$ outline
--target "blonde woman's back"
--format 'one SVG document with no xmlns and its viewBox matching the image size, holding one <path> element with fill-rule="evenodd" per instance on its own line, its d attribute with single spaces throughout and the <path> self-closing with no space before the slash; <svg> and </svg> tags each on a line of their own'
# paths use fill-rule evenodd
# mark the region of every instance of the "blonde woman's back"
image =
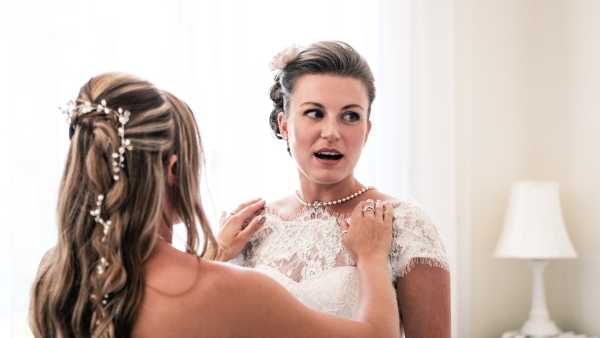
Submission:
<svg viewBox="0 0 600 338">
<path fill-rule="evenodd" d="M 223 320 L 228 316 L 225 309 L 220 303 L 227 292 L 227 283 L 223 283 L 233 271 L 217 263 L 208 262 L 177 250 L 172 247 L 168 243 L 161 241 L 157 246 L 156 253 L 149 259 L 144 268 L 146 276 L 144 299 L 140 308 L 133 331 L 133 337 L 156 338 L 176 337 L 180 338 L 193 337 L 224 337 L 231 336 Z"/>
<path fill-rule="evenodd" d="M 351 321 L 318 312 L 304 306 L 281 286 L 263 274 L 247 269 L 235 267 L 231 265 L 203 260 L 176 250 L 167 243 L 161 241 L 154 254 L 145 265 L 146 282 L 144 299 L 134 325 L 132 338 L 209 338 L 259 337 L 263 338 L 338 337 L 356 338 L 361 337 L 396 337 L 399 323 L 394 324 L 395 304 L 387 276 L 387 268 L 381 268 L 385 260 L 375 264 L 365 263 L 365 276 L 371 275 L 369 283 L 375 282 L 367 294 L 383 292 L 370 307 L 372 322 L 379 321 L 378 325 L 368 324 L 363 320 Z M 385 297 L 389 305 L 381 304 Z M 380 325 L 388 321 L 387 329 Z"/>
</svg>

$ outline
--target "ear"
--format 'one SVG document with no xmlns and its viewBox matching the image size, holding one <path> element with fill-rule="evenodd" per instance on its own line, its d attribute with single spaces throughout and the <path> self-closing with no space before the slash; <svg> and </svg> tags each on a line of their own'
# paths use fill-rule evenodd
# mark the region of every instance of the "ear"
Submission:
<svg viewBox="0 0 600 338">
<path fill-rule="evenodd" d="M 284 112 L 279 112 L 277 116 L 277 120 L 280 133 L 283 138 L 286 139 L 288 138 L 288 127 L 287 118 Z"/>
<path fill-rule="evenodd" d="M 364 142 L 363 145 L 366 144 L 367 141 L 370 134 L 371 129 L 372 125 L 371 121 L 369 119 L 367 122 L 367 129 Z"/>
<path fill-rule="evenodd" d="M 177 177 L 176 173 L 177 155 L 174 154 L 169 157 L 168 161 L 167 172 L 167 181 L 169 185 L 174 185 L 176 182 Z"/>
</svg>

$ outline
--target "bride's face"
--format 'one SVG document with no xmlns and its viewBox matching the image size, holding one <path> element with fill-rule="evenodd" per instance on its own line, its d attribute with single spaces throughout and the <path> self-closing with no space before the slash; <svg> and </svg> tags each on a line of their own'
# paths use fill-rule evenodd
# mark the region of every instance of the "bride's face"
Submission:
<svg viewBox="0 0 600 338">
<path fill-rule="evenodd" d="M 282 135 L 288 140 L 290 149 L 299 169 L 304 176 L 311 181 L 320 184 L 335 184 L 352 175 L 370 131 L 370 122 L 368 118 L 368 112 L 369 104 L 367 90 L 360 80 L 343 76 L 319 74 L 312 74 L 299 77 L 296 81 L 294 90 L 290 98 L 288 115 L 279 114 L 279 124 Z"/>
</svg>

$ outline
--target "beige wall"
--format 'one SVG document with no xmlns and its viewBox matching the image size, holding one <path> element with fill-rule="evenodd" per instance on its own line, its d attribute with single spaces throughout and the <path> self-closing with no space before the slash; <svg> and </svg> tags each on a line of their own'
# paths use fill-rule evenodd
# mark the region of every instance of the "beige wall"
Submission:
<svg viewBox="0 0 600 338">
<path fill-rule="evenodd" d="M 518 328 L 527 317 L 530 303 L 531 276 L 527 264 L 521 261 L 493 259 L 492 254 L 501 229 L 510 183 L 520 179 L 550 179 L 560 182 L 565 216 L 579 259 L 552 263 L 546 272 L 547 296 L 551 314 L 562 329 L 600 335 L 600 285 L 600 251 L 600 66 L 600 1 L 540 0 L 455 0 L 455 46 L 457 187 L 459 234 L 458 244 L 460 261 L 457 273 L 469 276 L 459 288 L 460 336 L 477 338 L 498 337 L 503 331 Z"/>
<path fill-rule="evenodd" d="M 600 2 L 591 0 L 585 1 L 565 1 L 563 16 L 565 31 L 565 40 L 556 50 L 563 47 L 568 70 L 564 86 L 565 94 L 564 111 L 557 112 L 553 132 L 556 137 L 548 144 L 545 157 L 562 163 L 556 173 L 560 178 L 563 188 L 563 202 L 566 220 L 570 227 L 572 238 L 580 256 L 578 260 L 571 262 L 561 262 L 548 271 L 547 278 L 548 282 L 549 303 L 557 320 L 567 328 L 575 328 L 584 332 L 590 332 L 600 336 L 600 63 Z M 563 158 L 557 159 L 552 147 L 565 154 Z M 535 170 L 545 173 L 545 169 L 538 166 Z"/>
</svg>

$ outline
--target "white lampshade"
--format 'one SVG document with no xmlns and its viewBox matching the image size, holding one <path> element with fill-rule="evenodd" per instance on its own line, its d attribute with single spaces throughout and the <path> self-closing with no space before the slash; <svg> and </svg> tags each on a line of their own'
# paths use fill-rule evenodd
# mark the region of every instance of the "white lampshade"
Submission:
<svg viewBox="0 0 600 338">
<path fill-rule="evenodd" d="M 558 183 L 552 182 L 528 181 L 530 182 L 518 182 L 513 184 L 508 208 L 502 233 L 495 251 L 495 257 L 511 258 L 536 259 L 573 258 L 577 256 L 567 232 L 560 204 Z"/>
</svg>

